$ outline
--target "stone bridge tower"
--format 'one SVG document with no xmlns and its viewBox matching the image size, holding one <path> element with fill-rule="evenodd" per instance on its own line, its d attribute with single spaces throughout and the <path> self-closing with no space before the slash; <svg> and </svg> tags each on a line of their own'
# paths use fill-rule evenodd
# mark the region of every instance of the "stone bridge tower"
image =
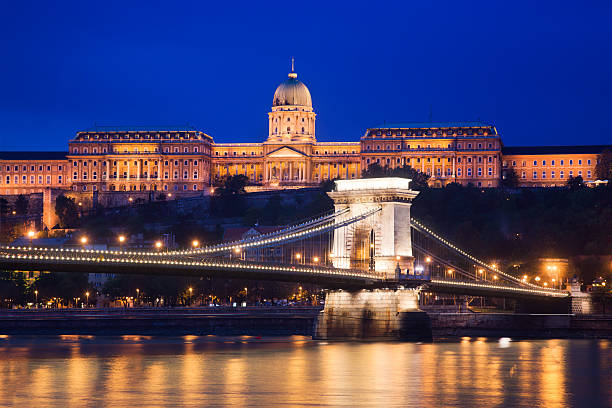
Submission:
<svg viewBox="0 0 612 408">
<path fill-rule="evenodd" d="M 397 267 L 404 273 L 413 274 L 414 259 L 412 251 L 410 213 L 411 203 L 419 192 L 409 189 L 410 179 L 400 178 L 372 178 L 374 179 L 337 180 L 335 190 L 328 193 L 334 202 L 336 211 L 348 208 L 348 212 L 335 219 L 338 223 L 376 209 L 380 209 L 369 217 L 348 226 L 336 229 L 334 233 L 332 256 L 334 266 L 338 268 L 350 268 L 369 269 L 385 273 L 388 279 L 397 279 Z"/>
</svg>

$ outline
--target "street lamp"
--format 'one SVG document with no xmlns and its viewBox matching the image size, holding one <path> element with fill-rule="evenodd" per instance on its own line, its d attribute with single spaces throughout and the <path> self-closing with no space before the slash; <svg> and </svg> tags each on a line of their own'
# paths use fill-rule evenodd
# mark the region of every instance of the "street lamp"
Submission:
<svg viewBox="0 0 612 408">
<path fill-rule="evenodd" d="M 118 240 L 122 245 L 125 242 L 126 238 L 124 235 L 120 235 L 118 238 Z"/>
<path fill-rule="evenodd" d="M 88 240 L 89 239 L 85 236 L 82 236 L 80 239 L 81 244 L 84 246 L 87 244 Z"/>
<path fill-rule="evenodd" d="M 194 240 L 192 241 L 192 245 L 194 248 L 198 248 L 200 244 L 198 240 Z"/>
<path fill-rule="evenodd" d="M 89 307 L 89 303 L 88 301 L 90 293 L 88 291 L 85 293 L 87 301 L 86 305 L 88 305 L 85 307 Z"/>
<path fill-rule="evenodd" d="M 299 262 L 301 258 L 301 254 L 300 253 L 296 253 L 295 255 L 295 259 Z"/>
<path fill-rule="evenodd" d="M 431 261 L 431 256 L 430 258 L 429 256 L 425 258 L 425 262 L 428 263 L 432 262 Z"/>
<path fill-rule="evenodd" d="M 35 302 L 37 305 L 37 300 L 38 290 L 36 290 L 34 291 L 35 295 Z"/>
<path fill-rule="evenodd" d="M 161 241 L 157 240 L 159 241 L 156 241 L 154 245 L 155 245 L 155 248 L 159 250 L 161 249 L 163 245 Z"/>
<path fill-rule="evenodd" d="M 190 294 L 189 299 L 189 305 L 191 305 L 191 301 L 193 289 L 192 287 L 188 287 L 190 288 L 188 289 Z"/>
<path fill-rule="evenodd" d="M 30 241 L 30 248 L 32 245 L 32 241 L 35 236 L 35 231 L 31 230 L 30 229 L 27 233 L 27 235 Z"/>
<path fill-rule="evenodd" d="M 313 260 L 314 263 L 318 263 L 319 261 L 319 259 L 316 255 L 313 259 Z"/>
</svg>

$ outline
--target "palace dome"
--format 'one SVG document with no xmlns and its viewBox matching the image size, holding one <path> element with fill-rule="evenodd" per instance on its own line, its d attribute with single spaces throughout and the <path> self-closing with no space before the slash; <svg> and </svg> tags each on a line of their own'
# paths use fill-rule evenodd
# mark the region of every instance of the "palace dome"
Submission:
<svg viewBox="0 0 612 408">
<path fill-rule="evenodd" d="M 297 73 L 291 71 L 288 76 L 288 79 L 279 85 L 274 93 L 273 106 L 284 106 L 291 105 L 304 106 L 312 108 L 312 101 L 310 93 L 307 87 L 302 82 L 297 79 Z"/>
</svg>

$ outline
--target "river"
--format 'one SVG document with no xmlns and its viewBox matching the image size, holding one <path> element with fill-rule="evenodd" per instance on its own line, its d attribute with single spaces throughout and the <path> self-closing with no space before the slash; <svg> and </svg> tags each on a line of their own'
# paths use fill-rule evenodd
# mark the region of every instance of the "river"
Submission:
<svg viewBox="0 0 612 408">
<path fill-rule="evenodd" d="M 261 406 L 440 407 L 479 407 L 498 406 L 521 407 L 612 407 L 612 342 L 608 340 L 558 340 L 520 341 L 465 338 L 460 341 L 439 342 L 427 344 L 373 342 L 369 343 L 321 342 L 304 337 L 270 338 L 241 337 L 221 338 L 213 336 L 157 337 L 130 336 L 114 337 L 71 336 L 0 336 L 0 406 L 77 407 Z"/>
</svg>

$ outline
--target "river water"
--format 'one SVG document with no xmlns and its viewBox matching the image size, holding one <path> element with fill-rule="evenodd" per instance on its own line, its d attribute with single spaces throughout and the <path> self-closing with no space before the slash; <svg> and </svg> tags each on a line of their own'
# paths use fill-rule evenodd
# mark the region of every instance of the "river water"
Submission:
<svg viewBox="0 0 612 408">
<path fill-rule="evenodd" d="M 612 407 L 612 342 L 607 340 L 561 340 L 519 341 L 466 338 L 456 342 L 439 342 L 428 344 L 371 342 L 373 343 L 319 342 L 303 337 L 277 338 L 220 338 L 212 336 L 160 337 L 127 336 L 119 337 L 61 336 L 38 337 L 0 336 L 0 406 L 39 407 L 80 407 L 257 406 L 444 407 L 479 407 L 498 406 L 521 407 Z"/>
</svg>

